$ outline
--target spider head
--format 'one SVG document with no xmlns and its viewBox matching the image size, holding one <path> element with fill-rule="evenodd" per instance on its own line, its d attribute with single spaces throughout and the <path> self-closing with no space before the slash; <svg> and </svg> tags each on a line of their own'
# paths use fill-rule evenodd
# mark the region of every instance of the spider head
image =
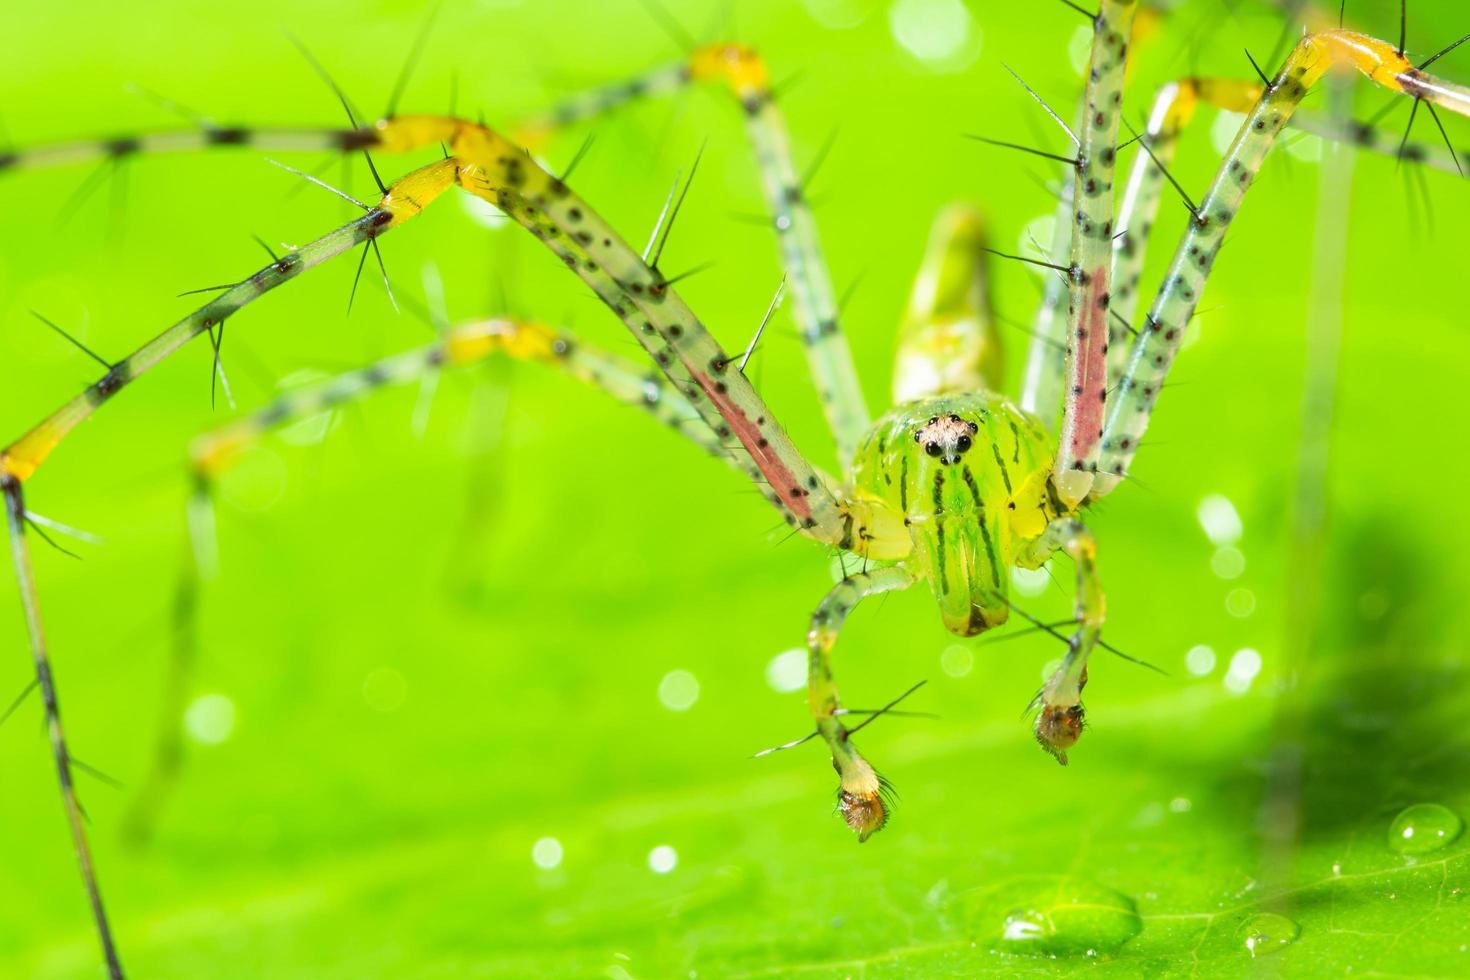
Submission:
<svg viewBox="0 0 1470 980">
<path fill-rule="evenodd" d="M 979 430 L 978 423 L 962 419 L 959 415 L 950 414 L 941 416 L 933 416 L 914 432 L 914 439 L 927 455 L 946 465 L 956 464 L 973 446 L 975 437 Z"/>
</svg>

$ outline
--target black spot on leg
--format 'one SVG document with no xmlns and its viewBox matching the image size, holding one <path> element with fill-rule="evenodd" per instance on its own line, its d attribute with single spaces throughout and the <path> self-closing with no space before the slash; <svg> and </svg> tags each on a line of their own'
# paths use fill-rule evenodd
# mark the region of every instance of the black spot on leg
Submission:
<svg viewBox="0 0 1470 980">
<path fill-rule="evenodd" d="M 124 137 L 107 141 L 104 145 L 105 152 L 114 159 L 124 157 L 137 152 L 141 149 L 141 142 L 138 138 L 130 137 Z"/>
<path fill-rule="evenodd" d="M 89 398 L 95 404 L 99 404 L 112 396 L 132 379 L 133 375 L 132 368 L 125 362 L 112 367 L 110 371 L 89 389 Z"/>
<path fill-rule="evenodd" d="M 220 146 L 229 145 L 240 145 L 246 143 L 249 138 L 249 131 L 245 129 L 236 127 L 228 128 L 210 128 L 205 131 L 206 142 L 210 145 Z"/>
<path fill-rule="evenodd" d="M 770 93 L 765 91 L 749 94 L 743 98 L 741 104 L 745 113 L 752 116 L 758 114 L 770 100 Z"/>
</svg>

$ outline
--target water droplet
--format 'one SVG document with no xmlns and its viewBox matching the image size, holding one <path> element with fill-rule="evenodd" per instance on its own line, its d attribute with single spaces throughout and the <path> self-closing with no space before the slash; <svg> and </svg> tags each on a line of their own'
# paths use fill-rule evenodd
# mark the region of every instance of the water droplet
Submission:
<svg viewBox="0 0 1470 980">
<path fill-rule="evenodd" d="M 945 648 L 940 657 L 940 664 L 943 671 L 950 677 L 959 678 L 966 676 L 972 671 L 974 658 L 972 651 L 967 647 L 958 644 L 954 644 Z"/>
<path fill-rule="evenodd" d="M 1239 578 L 1245 569 L 1245 559 L 1243 554 L 1238 548 L 1228 545 L 1217 547 L 1210 558 L 1210 566 L 1213 573 L 1219 578 L 1229 580 Z"/>
<path fill-rule="evenodd" d="M 1225 689 L 1234 694 L 1243 694 L 1247 692 L 1262 669 L 1262 659 L 1260 653 L 1252 648 L 1241 648 L 1231 658 L 1224 681 Z"/>
<path fill-rule="evenodd" d="M 672 871 L 677 866 L 678 860 L 677 851 L 670 845 L 659 845 L 652 849 L 648 857 L 648 864 L 651 870 L 659 874 L 666 874 Z"/>
<path fill-rule="evenodd" d="M 1195 645 L 1185 655 L 1186 668 L 1192 676 L 1205 676 L 1211 673 L 1216 665 L 1216 655 L 1214 649 L 1207 645 Z"/>
<path fill-rule="evenodd" d="M 1228 593 L 1225 600 L 1225 606 L 1228 613 L 1237 618 L 1247 618 L 1255 612 L 1256 606 L 1256 598 L 1254 592 L 1245 588 L 1235 588 Z"/>
<path fill-rule="evenodd" d="M 232 733 L 236 720 L 236 709 L 232 700 L 223 694 L 206 694 L 194 700 L 185 710 L 183 722 L 186 733 L 195 742 L 206 745 L 218 745 L 227 740 Z"/>
<path fill-rule="evenodd" d="M 1143 925 L 1131 898 L 1102 886 L 1070 878 L 1036 877 L 1017 879 L 983 891 L 964 894 L 958 899 L 966 918 L 975 924 L 983 938 L 1009 952 L 1048 955 L 1088 955 L 1088 951 L 1111 952 L 1138 933 Z"/>
<path fill-rule="evenodd" d="M 564 857 L 564 850 L 560 841 L 552 837 L 542 837 L 535 842 L 532 849 L 532 859 L 534 864 L 543 869 L 550 870 L 559 867 Z"/>
<path fill-rule="evenodd" d="M 976 59 L 980 49 L 980 31 L 962 0 L 896 0 L 889 12 L 890 28 L 895 39 L 911 55 L 927 68 L 941 72 L 961 71 Z"/>
<path fill-rule="evenodd" d="M 1036 569 L 1026 569 L 1014 566 L 1011 571 L 1012 582 L 1018 592 L 1027 597 L 1040 595 L 1055 585 L 1050 569 L 1050 561 Z"/>
<path fill-rule="evenodd" d="M 1412 855 L 1424 854 L 1443 848 L 1459 837 L 1464 828 L 1464 822 L 1458 814 L 1439 804 L 1423 803 L 1409 806 L 1399 813 L 1390 826 L 1388 841 L 1390 847 L 1401 854 Z"/>
<path fill-rule="evenodd" d="M 698 700 L 700 688 L 697 678 L 687 670 L 672 670 L 661 679 L 658 689 L 659 700 L 669 710 L 679 712 L 688 710 Z"/>
<path fill-rule="evenodd" d="M 787 693 L 803 689 L 807 683 L 808 651 L 803 647 L 786 650 L 778 654 L 769 661 L 765 670 L 765 678 L 769 687 L 778 692 Z"/>
<path fill-rule="evenodd" d="M 1250 953 L 1254 957 L 1276 952 L 1294 942 L 1300 934 L 1300 928 L 1297 923 L 1287 917 L 1272 913 L 1262 913 L 1253 916 L 1243 923 L 1237 933 Z"/>
<path fill-rule="evenodd" d="M 1211 542 L 1217 545 L 1233 545 L 1239 540 L 1243 532 L 1243 526 L 1239 513 L 1230 499 L 1220 494 L 1212 494 L 1203 498 L 1198 505 L 1196 514 L 1200 524 Z"/>
</svg>

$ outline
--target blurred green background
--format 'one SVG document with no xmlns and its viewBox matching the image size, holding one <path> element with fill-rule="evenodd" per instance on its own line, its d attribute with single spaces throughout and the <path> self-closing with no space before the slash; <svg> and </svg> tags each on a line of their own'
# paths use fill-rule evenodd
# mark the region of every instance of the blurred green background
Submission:
<svg viewBox="0 0 1470 980">
<path fill-rule="evenodd" d="M 498 365 L 445 378 L 423 439 L 413 433 L 414 389 L 395 390 L 267 441 L 225 480 L 218 506 L 223 572 L 205 593 L 186 771 L 149 848 L 124 846 L 119 825 L 149 760 L 168 654 L 172 594 L 184 548 L 185 445 L 230 412 L 210 407 L 208 345 L 196 341 L 77 432 L 27 488 L 33 510 L 105 537 L 78 562 L 38 544 L 36 563 L 74 753 L 125 783 L 120 790 L 80 777 L 123 960 L 135 977 L 808 976 L 1467 974 L 1470 970 L 1470 844 L 1407 857 L 1387 845 L 1394 815 L 1419 802 L 1470 814 L 1464 507 L 1464 241 L 1470 198 L 1462 181 L 1360 155 L 1347 200 L 1345 312 L 1321 604 L 1306 642 L 1289 641 L 1291 525 L 1320 146 L 1307 138 L 1267 166 L 1231 235 L 1130 484 L 1091 514 L 1109 594 L 1109 638 L 1168 677 L 1099 654 L 1086 695 L 1092 728 L 1063 770 L 1037 749 L 1019 715 L 1060 647 L 1035 635 L 996 646 L 946 635 L 923 588 L 857 611 L 837 652 L 845 700 L 870 707 L 927 678 L 910 705 L 940 719 L 883 719 L 861 741 L 903 797 L 891 827 L 861 847 L 831 811 L 835 779 L 818 744 L 752 762 L 750 753 L 807 731 L 805 699 L 788 678 L 810 611 L 834 579 L 820 548 L 770 532 L 778 519 L 743 480 L 634 412 L 534 365 Z M 1023 248 L 1029 223 L 1050 212 L 1049 163 L 965 140 L 968 131 L 1064 151 L 1063 142 L 1001 67 L 1010 64 L 1059 109 L 1074 99 L 1080 16 L 1062 4 L 938 0 L 668 3 L 690 34 L 752 41 L 772 63 L 801 163 L 838 135 L 811 191 L 839 291 L 862 275 L 845 321 L 872 406 L 885 406 L 892 337 L 933 213 L 955 198 L 981 203 L 1001 249 Z M 96 376 L 94 364 L 30 318 L 35 308 L 117 358 L 199 304 L 175 293 L 248 275 L 264 258 L 251 237 L 298 245 L 348 220 L 350 208 L 246 151 L 135 160 L 68 207 L 92 167 L 7 175 L 0 268 L 0 420 L 12 438 Z M 130 82 L 223 123 L 339 125 L 339 107 L 282 33 L 307 43 L 367 113 L 380 110 L 425 12 L 421 3 L 52 3 L 8 10 L 0 89 L 8 139 L 19 145 L 178 126 Z M 558 136 L 544 154 L 558 168 L 596 131 L 576 185 L 632 241 L 642 241 L 674 176 L 709 142 L 664 263 L 672 273 L 714 259 L 685 294 L 727 347 L 745 343 L 780 276 L 739 114 L 721 91 L 696 91 Z M 573 91 L 673 61 L 680 50 L 639 3 L 446 2 L 403 109 L 463 112 L 507 125 Z M 101 976 L 34 697 L 0 731 L 0 976 Z M 538 316 L 635 355 L 621 328 L 537 243 L 452 196 L 382 242 L 397 290 L 418 297 L 426 264 L 438 266 L 455 320 L 501 311 Z M 243 409 L 288 385 L 429 341 L 429 327 L 392 309 L 372 275 L 344 315 L 356 257 L 342 257 L 231 319 L 224 358 Z M 1127 107 L 1135 126 L 1160 82 L 1189 73 L 1249 76 L 1290 26 L 1265 4 L 1186 3 L 1140 53 Z M 783 422 L 823 466 L 832 456 L 786 311 L 750 370 Z M 9 583 L 0 606 L 0 698 L 31 678 L 19 606 Z M 1410 54 L 1436 51 L 1468 28 L 1457 2 L 1411 3 Z M 1182 146 L 1175 176 L 1198 198 L 1218 161 L 1221 127 L 1207 111 Z M 1040 280 L 1015 264 L 995 273 L 1000 311 L 1029 321 Z M 1026 608 L 1059 619 L 1070 609 L 1070 569 L 1062 565 Z M 1349 20 L 1384 37 L 1397 33 L 1397 6 L 1353 0 Z M 1186 212 L 1164 201 L 1151 283 Z M 362 163 L 322 173 L 365 200 L 376 193 Z M 1436 64 L 1446 77 L 1470 80 L 1469 46 Z M 433 158 L 379 159 L 385 178 Z M 1360 119 L 1389 100 L 1360 91 Z M 1014 377 L 1027 338 L 1009 330 Z"/>
</svg>

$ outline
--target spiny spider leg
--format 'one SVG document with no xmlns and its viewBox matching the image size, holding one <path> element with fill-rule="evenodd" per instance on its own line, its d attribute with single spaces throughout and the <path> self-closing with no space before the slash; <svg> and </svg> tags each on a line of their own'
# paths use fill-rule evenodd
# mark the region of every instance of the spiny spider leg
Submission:
<svg viewBox="0 0 1470 980">
<path fill-rule="evenodd" d="M 487 127 L 443 116 L 410 116 L 381 122 L 375 128 L 381 148 L 393 152 L 442 143 L 461 164 L 460 185 L 498 206 L 551 249 L 620 318 L 736 457 L 746 460 L 745 472 L 767 488 L 767 497 L 793 526 L 814 539 L 873 558 L 902 558 L 910 548 L 901 516 L 873 501 L 845 498 L 832 480 L 824 481 L 786 435 L 741 371 L 730 369 L 735 361 L 713 338 L 663 276 L 651 268 L 589 205 L 522 151 Z"/>
<path fill-rule="evenodd" d="M 1263 84 L 1238 79 L 1193 77 L 1166 84 L 1157 92 L 1142 139 L 1146 148 L 1134 160 L 1119 207 L 1114 247 L 1112 310 L 1109 327 L 1108 377 L 1115 380 L 1121 378 L 1127 361 L 1139 299 L 1138 288 L 1146 255 L 1147 240 L 1159 209 L 1160 194 L 1184 128 L 1188 127 L 1201 104 L 1244 114 L 1257 102 L 1264 90 Z M 1291 127 L 1326 139 L 1384 153 L 1450 173 L 1460 173 L 1459 159 L 1452 149 L 1414 142 L 1398 147 L 1385 135 L 1364 124 L 1300 110 L 1289 119 Z"/>
<path fill-rule="evenodd" d="M 1130 351 L 1125 371 L 1117 385 L 1119 396 L 1112 401 L 1107 416 L 1099 473 L 1091 495 L 1094 499 L 1108 494 L 1128 471 L 1187 324 L 1191 318 L 1223 238 L 1263 160 L 1300 101 L 1330 67 L 1354 67 L 1377 85 L 1470 116 L 1470 89 L 1430 76 L 1414 66 L 1390 44 L 1355 32 L 1336 30 L 1304 37 L 1297 44 L 1269 88 L 1259 98 L 1240 129 L 1171 262 L 1164 282 Z"/>
<path fill-rule="evenodd" d="M 231 289 L 148 343 L 0 453 L 0 477 L 15 494 L 67 434 L 116 393 L 196 335 L 204 333 L 274 286 L 411 218 L 455 183 L 497 205 L 550 247 L 616 313 L 719 438 L 723 448 L 766 493 L 791 524 L 810 537 L 873 559 L 901 559 L 912 547 L 901 516 L 873 497 L 847 500 L 802 457 L 740 371 L 730 371 L 732 358 L 714 341 L 662 275 L 648 268 L 628 245 L 561 181 L 540 168 L 529 155 L 486 127 L 443 116 L 411 116 L 382 122 L 368 130 L 317 131 L 312 138 L 335 146 L 374 147 L 395 153 L 442 143 L 453 155 L 411 173 L 386 190 L 381 202 L 356 221 L 279 260 Z M 12 528 L 13 551 L 23 586 L 31 578 L 29 556 Z M 93 890 L 100 938 L 110 951 L 111 934 Z M 90 859 L 79 848 L 78 857 L 90 881 Z M 46 663 L 38 651 L 38 672 Z"/>
<path fill-rule="evenodd" d="M 1032 333 L 1025 362 L 1018 405 L 1049 429 L 1054 429 L 1059 415 L 1066 348 L 1066 329 L 1062 309 L 1068 293 L 1068 279 L 1059 273 L 1049 271 L 1044 274 L 1042 298 L 1032 322 Z M 1070 246 L 1073 223 L 1073 180 L 1062 181 L 1053 215 L 1053 230 L 1046 257 L 1049 262 L 1058 263 Z"/>
<path fill-rule="evenodd" d="M 1085 498 L 1097 466 L 1107 388 L 1106 364 L 1113 240 L 1113 182 L 1128 39 L 1137 0 L 1103 0 L 1095 22 L 1085 99 L 1086 109 L 1072 195 L 1075 209 L 1069 276 L 1069 308 L 1064 371 L 1064 402 L 1053 479 L 1060 500 L 1071 510 Z"/>
<path fill-rule="evenodd" d="M 885 786 L 881 778 L 857 750 L 838 714 L 841 706 L 832 665 L 832 651 L 843 623 L 857 603 L 867 597 L 889 591 L 906 589 L 917 580 L 907 569 L 895 566 L 855 574 L 838 583 L 826 596 L 813 614 L 807 642 L 809 658 L 808 681 L 809 706 L 820 734 L 831 752 L 833 765 L 839 776 L 838 810 L 861 843 L 884 826 L 888 813 L 883 797 Z"/>
<path fill-rule="evenodd" d="M 1130 171 L 1120 203 L 1114 241 L 1112 307 L 1108 325 L 1107 371 L 1109 379 L 1118 376 L 1125 360 L 1138 301 L 1138 288 L 1145 260 L 1148 240 L 1158 211 L 1166 169 L 1172 161 L 1180 134 L 1192 115 L 1196 102 L 1182 97 L 1186 90 L 1181 82 L 1163 86 L 1155 98 L 1141 139 L 1147 143 L 1147 151 L 1141 146 Z"/>
<path fill-rule="evenodd" d="M 793 303 L 793 308 L 814 382 L 837 449 L 839 471 L 845 471 L 871 421 L 846 339 L 839 325 L 839 310 L 814 217 L 805 198 L 805 178 L 796 171 L 785 121 L 777 107 L 766 63 L 752 47 L 734 43 L 717 43 L 698 47 L 683 63 L 654 70 L 630 80 L 569 97 L 542 120 L 529 124 L 523 131 L 530 146 L 554 128 L 599 116 L 643 96 L 671 93 L 695 82 L 712 81 L 726 86 L 742 106 L 766 198 L 771 211 Z"/>
<path fill-rule="evenodd" d="M 455 181 L 455 165 L 450 161 L 439 161 L 414 171 L 392 185 L 377 206 L 352 222 L 283 257 L 227 290 L 114 365 L 102 379 L 94 383 L 0 452 L 0 474 L 22 482 L 29 478 L 75 426 L 90 417 L 101 405 L 190 340 L 210 330 L 265 293 L 317 265 L 356 246 L 363 245 L 412 218 Z"/>
<path fill-rule="evenodd" d="M 661 275 L 647 268 L 632 249 L 561 181 L 542 170 L 528 155 L 485 127 L 450 118 L 422 116 L 386 121 L 371 130 L 338 135 L 338 143 L 370 144 L 394 152 L 443 143 L 454 155 L 415 171 L 386 190 L 381 202 L 356 221 L 287 256 L 231 289 L 148 343 L 0 453 L 0 477 L 14 507 L 19 507 L 20 488 L 68 433 L 116 393 L 195 336 L 204 333 L 276 285 L 413 217 L 454 183 L 495 203 L 550 247 L 615 311 L 690 401 L 750 477 L 768 485 L 768 497 L 795 527 L 816 539 L 874 558 L 900 558 L 911 548 L 901 517 L 875 500 L 839 501 L 832 486 L 800 455 L 740 371 L 727 371 L 731 361 Z M 68 810 L 110 971 L 121 976 L 96 888 L 78 814 L 71 805 Z M 23 539 L 23 507 L 11 526 L 13 556 L 26 598 L 35 611 L 33 577 Z M 38 678 L 49 681 L 37 610 L 32 620 Z M 64 794 L 70 785 L 64 754 L 59 756 Z"/>
<path fill-rule="evenodd" d="M 1349 144 L 1359 149 L 1392 156 L 1404 162 L 1418 164 L 1470 180 L 1470 147 L 1463 146 L 1459 149 L 1439 143 L 1405 139 L 1397 134 L 1390 134 L 1367 124 L 1306 109 L 1298 109 L 1290 119 L 1291 127 L 1327 140 Z M 1251 84 L 1240 112 L 1246 112 L 1263 91 L 1263 86 Z"/>
<path fill-rule="evenodd" d="M 714 341 L 662 275 L 646 266 L 634 251 L 560 180 L 545 171 L 526 153 L 489 128 L 454 117 L 423 115 L 393 118 L 364 129 L 293 132 L 293 145 L 400 152 L 443 144 L 452 156 L 417 172 L 423 200 L 414 213 L 452 182 L 499 206 L 551 248 L 615 312 L 736 457 L 746 461 L 745 472 L 759 483 L 768 483 L 767 496 L 793 525 L 819 540 L 877 558 L 900 558 L 908 548 L 900 517 L 862 501 L 837 501 L 832 488 L 798 452 L 740 372 L 728 370 L 732 360 Z M 138 353 L 146 367 L 196 333 L 208 329 L 209 312 L 230 313 L 241 303 L 240 289 L 258 295 L 252 279 L 217 298 L 181 336 L 172 332 Z M 33 433 L 45 444 L 41 457 L 53 443 L 50 430 L 66 431 L 94 408 L 84 394 Z M 7 470 L 24 470 L 35 449 L 29 435 L 0 458 Z M 382 205 L 353 225 L 391 225 L 398 217 L 382 218 Z M 350 242 L 313 256 L 313 264 L 357 241 Z M 103 386 L 109 394 L 117 385 L 104 379 Z M 414 198 L 404 193 L 400 199 L 414 205 Z"/>
<path fill-rule="evenodd" d="M 0 476 L 0 489 L 3 493 L 13 562 L 22 599 L 37 683 L 42 694 L 48 733 L 74 851 L 91 907 L 95 926 L 110 980 L 122 980 L 124 975 L 104 905 L 88 839 L 84 818 L 72 778 L 72 766 L 77 763 L 70 754 L 62 726 L 57 690 L 48 653 L 26 533 L 27 519 L 21 480 L 8 473 Z"/>
<path fill-rule="evenodd" d="M 108 373 L 0 452 L 0 490 L 5 494 L 12 557 L 26 614 L 37 680 L 41 688 L 68 821 L 110 977 L 121 978 L 123 974 L 97 882 L 81 814 L 71 779 L 71 761 L 61 729 L 57 694 L 42 626 L 34 573 L 25 536 L 26 522 L 22 486 L 71 430 L 122 389 L 194 337 L 207 332 L 247 304 L 312 267 L 359 244 L 366 243 L 419 213 L 423 206 L 454 182 L 454 165 L 445 160 L 414 171 L 393 185 L 377 206 L 353 222 L 276 261 L 248 279 L 229 288 L 216 299 L 167 330 L 109 369 Z"/>
<path fill-rule="evenodd" d="M 1062 303 L 1070 299 L 1071 277 L 1048 274 L 1044 279 L 1043 296 L 1034 319 L 1018 402 L 1020 408 L 1036 418 L 1049 430 L 1055 428 L 1062 407 L 1063 379 L 1069 374 L 1067 352 L 1073 331 L 1062 316 Z M 1059 191 L 1053 217 L 1053 229 L 1046 258 L 1056 265 L 1075 245 L 1078 209 L 1074 206 L 1078 168 L 1083 150 L 1074 132 L 1091 130 L 1096 122 L 1096 110 L 1088 108 L 1096 95 L 1090 87 L 1084 90 L 1076 108 L 1074 125 L 1068 133 L 1078 145 L 1078 159 L 1069 165 Z M 1131 20 L 1127 29 L 1128 37 L 1127 50 L 1135 52 L 1155 34 L 1161 13 L 1145 5 Z M 1094 26 L 1093 51 L 1106 36 L 1099 33 L 1101 11 L 1098 16 L 1088 15 Z M 1128 75 L 1132 61 L 1124 61 L 1118 83 Z M 1107 155 L 1109 170 L 1117 148 L 1109 148 Z"/>
<path fill-rule="evenodd" d="M 1079 629 L 1071 638 L 1067 655 L 1040 693 L 1035 729 L 1038 742 L 1064 766 L 1067 762 L 1066 750 L 1076 743 L 1086 722 L 1081 700 L 1081 691 L 1086 682 L 1088 656 L 1098 643 L 1106 613 L 1106 602 L 1096 564 L 1096 544 L 1091 532 L 1075 517 L 1063 517 L 1050 522 L 1042 534 L 1019 551 L 1015 558 L 1016 566 L 1029 569 L 1041 568 L 1057 551 L 1064 551 L 1073 562 L 1076 570 L 1075 619 Z"/>
</svg>

